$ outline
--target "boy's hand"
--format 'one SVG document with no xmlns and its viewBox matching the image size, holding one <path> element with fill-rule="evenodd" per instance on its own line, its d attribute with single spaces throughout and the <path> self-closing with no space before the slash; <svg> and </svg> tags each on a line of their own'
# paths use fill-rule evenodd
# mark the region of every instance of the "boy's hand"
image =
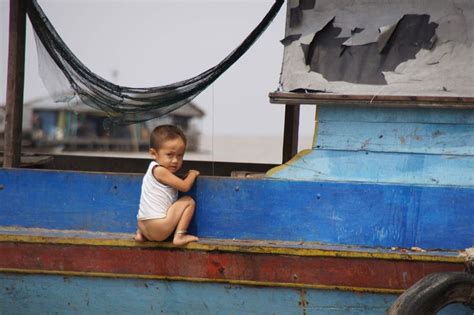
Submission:
<svg viewBox="0 0 474 315">
<path fill-rule="evenodd" d="M 196 177 L 200 175 L 200 172 L 196 170 L 189 170 L 188 173 L 188 175 L 192 175 L 191 174 L 196 176 Z"/>
</svg>

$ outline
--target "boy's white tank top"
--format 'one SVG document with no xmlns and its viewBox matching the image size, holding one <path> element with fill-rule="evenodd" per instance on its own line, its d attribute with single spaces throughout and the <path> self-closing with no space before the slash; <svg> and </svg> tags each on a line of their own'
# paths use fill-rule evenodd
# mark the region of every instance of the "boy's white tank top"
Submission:
<svg viewBox="0 0 474 315">
<path fill-rule="evenodd" d="M 161 183 L 153 176 L 153 169 L 160 165 L 156 162 L 152 160 L 143 178 L 141 191 L 141 195 L 139 209 L 137 217 L 138 220 L 144 220 L 164 218 L 166 217 L 169 207 L 177 200 L 178 192 L 177 190 L 167 185 Z"/>
</svg>

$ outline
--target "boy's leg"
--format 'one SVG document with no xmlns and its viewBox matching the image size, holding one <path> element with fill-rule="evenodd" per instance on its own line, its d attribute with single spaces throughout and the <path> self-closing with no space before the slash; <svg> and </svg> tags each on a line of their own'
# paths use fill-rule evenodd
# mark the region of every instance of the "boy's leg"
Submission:
<svg viewBox="0 0 474 315">
<path fill-rule="evenodd" d="M 175 228 L 186 230 L 194 214 L 195 204 L 194 200 L 188 196 L 184 196 L 171 205 L 168 210 L 167 217 L 162 219 L 157 219 L 138 221 L 139 228 L 142 234 L 146 239 L 154 241 L 163 241 L 172 233 Z M 185 237 L 186 242 L 179 242 L 175 245 L 183 245 L 191 241 L 197 241 L 196 237 L 192 236 L 194 239 L 187 237 Z M 190 236 L 192 235 L 183 234 L 179 239 L 183 239 L 184 236 Z"/>
<path fill-rule="evenodd" d="M 182 214 L 178 222 L 173 240 L 173 244 L 179 246 L 184 245 L 190 242 L 197 241 L 200 239 L 193 235 L 187 234 L 187 229 L 191 221 L 194 214 L 195 208 L 195 201 L 191 197 L 187 196 L 185 198 L 189 198 L 189 205 Z"/>
</svg>

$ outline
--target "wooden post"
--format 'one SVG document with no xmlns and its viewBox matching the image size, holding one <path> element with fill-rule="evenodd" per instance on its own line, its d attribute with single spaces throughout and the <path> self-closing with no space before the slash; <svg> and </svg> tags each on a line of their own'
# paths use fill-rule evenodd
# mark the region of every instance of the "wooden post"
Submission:
<svg viewBox="0 0 474 315">
<path fill-rule="evenodd" d="M 25 51 L 26 21 L 26 9 L 28 0 L 10 0 L 9 35 L 8 62 L 7 92 L 6 103 L 6 116 L 4 138 L 4 168 L 20 167 L 21 159 L 21 145 L 24 81 Z"/>
<path fill-rule="evenodd" d="M 282 163 L 286 163 L 288 161 L 297 153 L 298 145 L 299 120 L 300 112 L 300 105 L 285 105 L 285 114 L 284 133 L 283 152 Z"/>
</svg>

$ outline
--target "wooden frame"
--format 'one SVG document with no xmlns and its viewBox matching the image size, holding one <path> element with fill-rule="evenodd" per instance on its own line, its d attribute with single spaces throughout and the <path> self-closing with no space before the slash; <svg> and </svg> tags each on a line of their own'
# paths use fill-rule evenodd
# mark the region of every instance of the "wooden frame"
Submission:
<svg viewBox="0 0 474 315">
<path fill-rule="evenodd" d="M 7 86 L 6 109 L 6 116 L 4 150 L 4 168 L 20 167 L 21 158 L 22 124 L 23 104 L 24 82 L 25 50 L 26 22 L 26 10 L 29 0 L 10 0 L 9 46 L 8 53 L 8 69 Z"/>
<path fill-rule="evenodd" d="M 474 97 L 457 97 L 435 96 L 402 96 L 380 95 L 353 95 L 318 93 L 273 92 L 269 94 L 270 104 L 285 104 L 285 126 L 284 131 L 283 156 L 282 163 L 286 163 L 297 153 L 300 105 L 319 105 L 342 106 L 351 106 L 391 108 L 426 108 L 449 109 L 463 109 L 474 110 Z"/>
<path fill-rule="evenodd" d="M 301 104 L 320 105 L 346 106 L 381 107 L 406 108 L 430 108 L 453 109 L 474 109 L 474 97 L 456 97 L 434 96 L 400 96 L 378 95 L 350 95 L 338 94 L 306 93 L 274 92 L 269 94 L 270 102 L 274 104 L 299 105 Z"/>
<path fill-rule="evenodd" d="M 297 153 L 298 145 L 299 123 L 300 109 L 300 105 L 286 105 L 285 108 L 284 136 L 283 146 L 282 163 L 286 163 Z"/>
</svg>

